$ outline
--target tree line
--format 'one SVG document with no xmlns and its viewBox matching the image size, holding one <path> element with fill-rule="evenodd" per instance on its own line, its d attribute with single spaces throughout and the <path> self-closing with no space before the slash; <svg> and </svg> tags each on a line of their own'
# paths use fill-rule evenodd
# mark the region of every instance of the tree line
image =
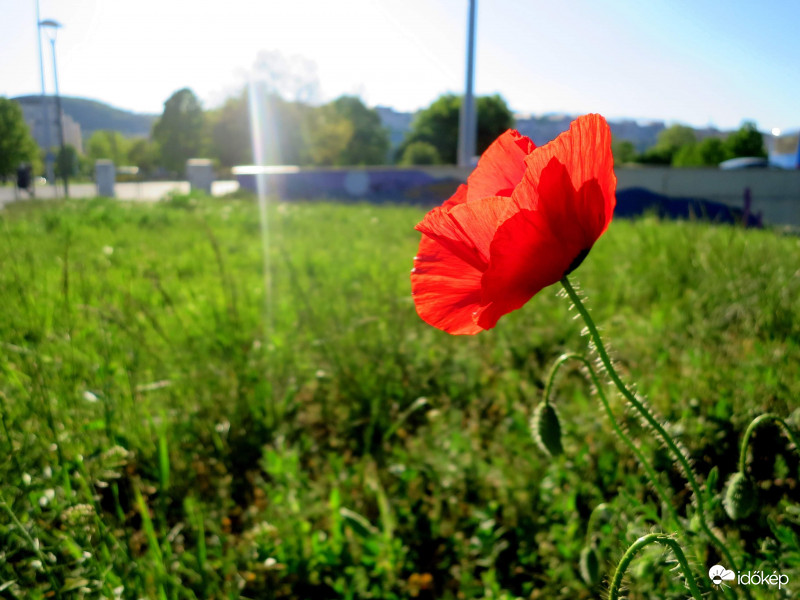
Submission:
<svg viewBox="0 0 800 600">
<path fill-rule="evenodd" d="M 392 151 L 388 133 L 375 109 L 369 108 L 357 96 L 343 96 L 325 104 L 315 105 L 303 100 L 288 100 L 270 89 L 256 87 L 254 93 L 262 110 L 254 122 L 267 142 L 267 163 L 305 166 L 414 165 L 456 164 L 461 96 L 444 94 L 418 113 L 400 145 Z M 97 159 L 110 159 L 117 165 L 137 166 L 144 177 L 181 177 L 188 158 L 211 157 L 223 172 L 237 165 L 254 163 L 251 141 L 251 115 L 247 88 L 228 98 L 221 106 L 206 110 L 192 90 L 183 87 L 168 98 L 148 138 L 127 138 L 117 131 L 97 130 L 86 141 L 84 154 L 80 155 L 70 145 L 57 153 L 56 168 L 58 174 L 91 176 Z M 614 139 L 613 148 L 616 164 L 634 163 L 682 167 L 697 166 L 715 166 L 726 159 L 741 156 L 766 156 L 762 137 L 753 123 L 745 123 L 739 130 L 724 137 L 708 137 L 699 141 L 693 129 L 676 124 L 659 133 L 657 144 L 639 154 L 631 141 Z M 15 102 L 0 97 L 0 177 L 13 176 L 19 163 L 30 163 L 37 173 L 42 172 L 44 151 L 36 145 L 24 121 L 21 109 Z M 513 114 L 501 96 L 477 97 L 478 132 L 477 153 L 481 154 L 499 134 L 514 126 Z"/>
<path fill-rule="evenodd" d="M 699 141 L 693 128 L 677 124 L 663 130 L 659 134 L 655 145 L 641 153 L 637 153 L 634 144 L 627 140 L 613 140 L 612 147 L 615 164 L 636 163 L 648 165 L 660 165 L 678 167 L 715 167 L 725 160 L 740 157 L 767 157 L 762 135 L 753 122 L 745 122 L 738 130 L 723 137 L 707 137 Z"/>
<path fill-rule="evenodd" d="M 256 91 L 263 115 L 255 126 L 261 127 L 269 149 L 268 163 L 307 166 L 336 166 L 452 164 L 456 162 L 461 97 L 450 94 L 444 95 L 420 112 L 399 148 L 391 150 L 389 131 L 382 125 L 379 113 L 354 96 L 343 96 L 325 104 L 316 105 L 300 100 L 287 100 L 276 93 L 262 89 Z M 97 130 L 86 141 L 83 155 L 70 146 L 57 153 L 56 174 L 92 176 L 96 159 L 110 159 L 118 166 L 137 166 L 143 176 L 182 176 L 187 158 L 210 157 L 224 170 L 240 164 L 253 164 L 250 105 L 247 90 L 243 89 L 216 108 L 205 110 L 192 90 L 185 88 L 174 92 L 167 101 L 148 138 L 127 138 L 117 131 Z M 0 97 L 0 141 L 0 175 L 12 175 L 20 163 L 32 163 L 35 172 L 42 172 L 44 151 L 38 149 L 25 124 L 21 110 L 15 102 Z M 500 96 L 478 97 L 478 153 L 482 152 L 494 138 L 513 125 L 513 114 Z"/>
</svg>

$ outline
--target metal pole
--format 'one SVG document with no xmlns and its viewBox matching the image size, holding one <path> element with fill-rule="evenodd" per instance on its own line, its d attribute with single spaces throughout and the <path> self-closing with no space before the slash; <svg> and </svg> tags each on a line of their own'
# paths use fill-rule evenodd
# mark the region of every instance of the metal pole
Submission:
<svg viewBox="0 0 800 600">
<path fill-rule="evenodd" d="M 60 151 L 63 160 L 65 150 L 65 146 L 63 122 L 57 72 L 55 44 L 55 36 L 51 40 L 53 60 L 54 80 L 55 88 L 56 108 L 58 121 L 60 142 Z M 69 174 L 66 170 L 62 174 L 65 198 L 69 198 L 68 182 Z"/>
<path fill-rule="evenodd" d="M 477 123 L 473 91 L 474 79 L 475 18 L 476 14 L 476 0 L 469 0 L 467 48 L 466 83 L 465 93 L 461 107 L 459 135 L 458 164 L 462 167 L 469 167 L 473 158 L 476 154 Z"/>
<path fill-rule="evenodd" d="M 41 40 L 41 25 L 39 4 L 39 0 L 36 1 L 37 36 L 39 57 L 41 81 L 41 92 L 40 103 L 42 114 L 43 137 L 45 156 L 45 175 L 48 179 L 48 183 L 55 184 L 52 161 L 48 159 L 50 155 L 50 121 L 48 115 L 46 100 L 46 95 L 45 78 L 43 62 L 43 54 Z"/>
</svg>

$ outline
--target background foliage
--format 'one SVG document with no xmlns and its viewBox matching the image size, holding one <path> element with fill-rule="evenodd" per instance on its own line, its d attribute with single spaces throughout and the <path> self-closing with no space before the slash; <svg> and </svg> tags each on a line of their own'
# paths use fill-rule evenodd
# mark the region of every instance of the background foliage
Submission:
<svg viewBox="0 0 800 600">
<path fill-rule="evenodd" d="M 22 111 L 18 104 L 4 97 L 0 97 L 0 179 L 4 180 L 8 177 L 15 176 L 20 163 L 28 163 L 41 168 L 38 158 L 38 148 L 24 120 Z"/>
<path fill-rule="evenodd" d="M 399 162 L 412 165 L 415 156 L 422 156 L 424 161 L 428 161 L 434 154 L 427 152 L 421 153 L 419 143 L 429 144 L 436 150 L 437 162 L 444 164 L 456 164 L 459 129 L 459 118 L 462 100 L 460 96 L 449 94 L 440 97 L 427 108 L 418 113 L 412 125 L 412 129 L 400 145 L 396 152 Z M 513 127 L 513 114 L 499 95 L 479 97 L 476 99 L 477 125 L 477 153 L 481 154 L 498 136 L 506 130 Z M 411 144 L 417 144 L 414 150 L 406 152 Z"/>
</svg>

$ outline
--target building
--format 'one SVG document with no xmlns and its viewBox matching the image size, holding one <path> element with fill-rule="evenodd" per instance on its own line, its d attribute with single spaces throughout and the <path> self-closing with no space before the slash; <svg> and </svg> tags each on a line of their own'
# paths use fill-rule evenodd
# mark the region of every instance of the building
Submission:
<svg viewBox="0 0 800 600">
<path fill-rule="evenodd" d="M 764 135 L 764 139 L 768 154 L 770 164 L 781 168 L 792 169 L 800 168 L 800 132 L 796 131 L 790 133 L 773 130 L 772 135 Z"/>
<path fill-rule="evenodd" d="M 45 111 L 42 110 L 41 96 L 30 96 L 16 100 L 22 108 L 25 120 L 28 125 L 35 140 L 40 148 L 59 147 L 59 127 L 56 109 L 56 101 L 54 97 L 44 96 Z M 61 109 L 64 132 L 64 144 L 73 146 L 79 154 L 83 154 L 81 126 Z"/>
</svg>

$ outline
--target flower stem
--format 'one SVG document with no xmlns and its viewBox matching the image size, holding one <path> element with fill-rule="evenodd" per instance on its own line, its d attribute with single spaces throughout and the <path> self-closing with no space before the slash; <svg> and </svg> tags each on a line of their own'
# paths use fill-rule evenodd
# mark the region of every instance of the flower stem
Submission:
<svg viewBox="0 0 800 600">
<path fill-rule="evenodd" d="M 771 413 L 766 413 L 755 418 L 748 427 L 743 438 L 740 449 L 739 464 L 739 472 L 745 474 L 747 452 L 751 438 L 757 428 L 765 424 L 772 423 L 777 424 L 784 432 L 795 447 L 796 451 L 800 452 L 800 443 L 794 433 L 782 417 Z"/>
<path fill-rule="evenodd" d="M 634 454 L 644 469 L 662 503 L 668 510 L 677 527 L 681 527 L 679 516 L 669 497 L 661 484 L 653 467 L 647 459 L 620 426 L 612 411 L 598 376 L 591 364 L 584 356 L 574 353 L 568 353 L 561 356 L 556 360 L 552 367 L 546 384 L 543 402 L 548 403 L 556 373 L 567 360 L 575 360 L 581 363 L 587 370 L 613 428 L 615 432 L 623 442 Z"/>
<path fill-rule="evenodd" d="M 649 408 L 628 389 L 617 373 L 609 356 L 594 322 L 579 296 L 567 278 L 563 276 L 561 283 L 570 299 L 586 324 L 588 331 L 597 353 L 609 377 L 622 395 L 641 416 L 644 420 L 659 436 L 680 465 L 685 476 L 692 490 L 701 528 L 711 541 L 723 555 L 728 565 L 735 571 L 739 571 L 738 566 L 724 542 L 717 537 L 711 529 L 707 521 L 702 492 L 689 461 L 663 426 L 655 417 Z M 745 595 L 749 597 L 749 592 L 744 588 Z"/>
<path fill-rule="evenodd" d="M 702 600 L 703 596 L 695 580 L 686 558 L 679 544 L 671 537 L 662 533 L 653 533 L 640 538 L 630 546 L 623 556 L 618 565 L 611 583 L 609 594 L 609 600 L 618 600 L 622 582 L 625 572 L 638 551 L 652 543 L 657 543 L 669 547 L 677 559 L 693 598 L 697 600 Z"/>
</svg>

